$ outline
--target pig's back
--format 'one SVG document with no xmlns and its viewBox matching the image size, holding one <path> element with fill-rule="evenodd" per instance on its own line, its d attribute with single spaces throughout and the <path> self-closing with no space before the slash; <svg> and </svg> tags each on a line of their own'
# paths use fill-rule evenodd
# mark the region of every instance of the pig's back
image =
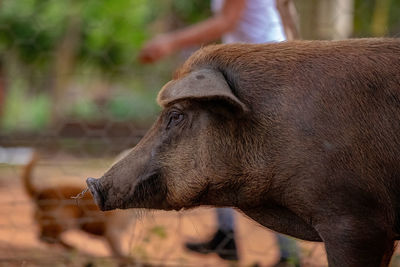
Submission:
<svg viewBox="0 0 400 267">
<path fill-rule="evenodd" d="M 397 226 L 400 198 L 400 41 L 396 39 L 360 39 L 362 40 L 297 42 L 263 45 L 226 45 L 207 47 L 191 57 L 177 74 L 178 78 L 196 68 L 214 68 L 223 73 L 232 89 L 239 99 L 251 109 L 251 119 L 263 121 L 258 125 L 264 125 L 266 134 L 265 151 L 277 162 L 276 173 L 282 173 L 291 179 L 293 187 L 308 187 L 315 192 L 315 203 L 329 199 L 343 202 L 344 207 L 352 205 L 348 198 L 353 197 L 354 201 L 363 202 L 366 208 L 377 204 L 376 209 L 390 210 L 389 216 L 395 216 Z M 331 191 L 333 196 L 325 194 Z"/>
</svg>

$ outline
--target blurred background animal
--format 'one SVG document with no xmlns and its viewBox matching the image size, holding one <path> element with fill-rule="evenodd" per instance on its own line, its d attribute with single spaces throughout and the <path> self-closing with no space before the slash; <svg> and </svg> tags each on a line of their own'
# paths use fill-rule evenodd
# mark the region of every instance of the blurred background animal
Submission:
<svg viewBox="0 0 400 267">
<path fill-rule="evenodd" d="M 134 219 L 133 213 L 123 211 L 101 212 L 94 203 L 92 196 L 84 191 L 84 187 L 76 185 L 63 185 L 44 188 L 38 188 L 33 184 L 32 177 L 33 170 L 40 158 L 38 153 L 34 152 L 29 162 L 24 166 L 22 174 L 22 180 L 24 188 L 34 205 L 34 219 L 39 227 L 39 239 L 44 242 L 51 244 L 56 244 L 68 249 L 73 249 L 73 247 L 62 239 L 61 234 L 69 230 L 77 229 L 96 236 L 104 238 L 108 244 L 113 256 L 120 259 L 125 258 L 127 254 L 123 252 L 121 240 L 121 236 Z"/>
</svg>

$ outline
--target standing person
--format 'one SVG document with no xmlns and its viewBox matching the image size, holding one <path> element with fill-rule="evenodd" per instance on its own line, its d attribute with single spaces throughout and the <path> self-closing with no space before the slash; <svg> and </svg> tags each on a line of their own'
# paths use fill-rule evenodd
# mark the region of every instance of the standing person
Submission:
<svg viewBox="0 0 400 267">
<path fill-rule="evenodd" d="M 223 43 L 268 43 L 285 41 L 287 36 L 289 40 L 298 38 L 298 33 L 295 25 L 293 13 L 293 5 L 292 0 L 211 0 L 211 6 L 214 16 L 201 22 L 183 29 L 159 35 L 146 43 L 140 52 L 139 59 L 142 63 L 150 63 L 155 62 L 170 54 L 183 48 L 213 41 L 221 38 Z M 221 258 L 229 260 L 238 260 L 234 229 L 235 225 L 233 208 L 217 208 L 218 229 L 210 240 L 198 243 L 186 243 L 186 247 L 190 250 L 204 254 L 215 251 Z M 277 265 L 282 266 L 290 261 L 295 261 L 294 265 L 298 265 L 299 259 L 295 242 L 282 235 L 277 235 L 280 249 L 280 259 Z"/>
<path fill-rule="evenodd" d="M 280 41 L 298 39 L 299 35 L 295 25 L 295 10 L 292 0 L 228 0 L 225 4 L 224 0 L 211 0 L 211 6 L 214 14 L 211 18 L 191 26 L 176 31 L 158 35 L 145 44 L 139 54 L 139 59 L 141 63 L 153 63 L 181 49 L 214 41 L 222 37 L 223 43 L 257 43 L 280 42 Z"/>
</svg>

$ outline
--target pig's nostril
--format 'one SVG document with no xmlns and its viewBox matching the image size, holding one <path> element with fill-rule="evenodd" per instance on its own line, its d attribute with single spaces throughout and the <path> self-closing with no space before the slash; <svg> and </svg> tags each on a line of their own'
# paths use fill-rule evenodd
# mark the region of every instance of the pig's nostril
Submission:
<svg viewBox="0 0 400 267">
<path fill-rule="evenodd" d="M 99 190 L 98 185 L 98 180 L 94 178 L 88 178 L 86 181 L 87 184 L 90 191 L 93 196 L 95 202 L 99 207 L 102 210 L 104 210 L 104 201 L 102 196 Z"/>
</svg>

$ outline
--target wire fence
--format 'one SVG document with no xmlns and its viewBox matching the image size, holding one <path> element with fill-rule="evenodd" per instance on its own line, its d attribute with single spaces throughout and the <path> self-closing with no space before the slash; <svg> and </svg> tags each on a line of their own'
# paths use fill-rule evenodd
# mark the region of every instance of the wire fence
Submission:
<svg viewBox="0 0 400 267">
<path fill-rule="evenodd" d="M 199 1 L 193 1 L 202 12 L 175 1 L 156 2 L 127 0 L 112 4 L 108 1 L 49 1 L 2 0 L 0 4 L 0 162 L 0 211 L 0 266 L 147 266 L 271 266 L 280 258 L 276 235 L 237 212 L 235 216 L 237 222 L 236 237 L 240 260 L 236 262 L 222 260 L 214 253 L 199 255 L 185 249 L 184 242 L 208 239 L 216 229 L 215 216 L 212 208 L 201 208 L 184 212 L 138 211 L 131 210 L 102 213 L 97 211 L 88 193 L 81 199 L 71 199 L 85 189 L 85 177 L 98 177 L 115 161 L 119 153 L 134 146 L 145 133 L 158 111 L 154 100 L 158 90 L 170 77 L 172 72 L 181 62 L 181 56 L 177 55 L 156 66 L 141 66 L 134 62 L 140 44 L 153 33 L 164 31 L 188 22 L 181 18 L 180 23 L 170 23 L 182 4 L 188 13 L 210 15 Z M 303 39 L 341 39 L 353 37 L 388 36 L 400 37 L 400 5 L 398 1 L 300 0 L 296 2 Z M 328 266 L 323 244 L 297 240 L 302 266 Z M 16 151 L 14 147 L 32 147 L 40 154 L 40 159 L 32 164 L 29 171 L 30 152 Z M 35 192 L 29 193 L 23 177 L 25 173 Z M 400 257 L 397 251 L 391 265 L 400 267 Z M 132 37 L 126 38 L 130 30 Z"/>
</svg>

